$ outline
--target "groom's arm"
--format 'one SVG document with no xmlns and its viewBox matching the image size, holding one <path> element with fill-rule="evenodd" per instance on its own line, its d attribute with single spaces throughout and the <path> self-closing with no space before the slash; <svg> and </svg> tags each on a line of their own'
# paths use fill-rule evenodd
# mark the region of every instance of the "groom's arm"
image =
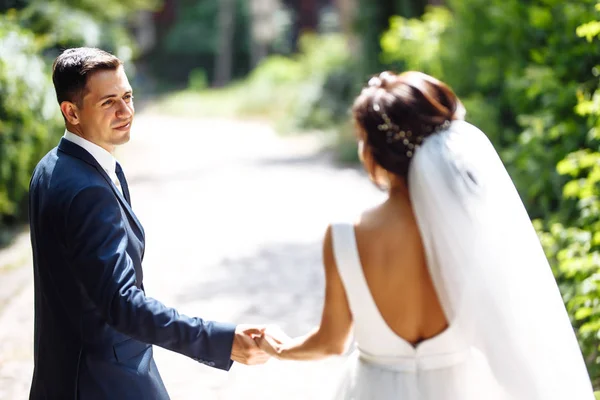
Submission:
<svg viewBox="0 0 600 400">
<path fill-rule="evenodd" d="M 109 324 L 119 331 L 143 342 L 154 344 L 190 357 L 213 367 L 228 370 L 231 366 L 232 349 L 235 333 L 235 324 L 208 321 L 179 314 L 175 309 L 167 307 L 157 300 L 145 296 L 144 292 L 135 286 L 136 278 L 134 267 L 131 259 L 127 253 L 128 238 L 118 201 L 110 189 L 102 186 L 92 186 L 82 190 L 73 198 L 68 211 L 66 222 L 67 247 L 70 253 L 71 265 L 73 272 Z"/>
</svg>

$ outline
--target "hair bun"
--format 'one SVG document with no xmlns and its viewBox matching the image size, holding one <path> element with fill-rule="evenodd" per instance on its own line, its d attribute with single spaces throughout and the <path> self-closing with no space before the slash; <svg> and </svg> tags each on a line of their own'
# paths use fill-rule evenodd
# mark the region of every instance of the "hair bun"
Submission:
<svg viewBox="0 0 600 400">
<path fill-rule="evenodd" d="M 373 87 L 380 88 L 382 83 L 381 79 L 378 77 L 373 77 L 369 79 L 368 84 L 369 87 Z"/>
<path fill-rule="evenodd" d="M 374 87 L 378 88 L 387 89 L 391 88 L 397 80 L 397 76 L 389 71 L 384 71 L 379 74 L 379 76 L 372 77 L 368 82 L 368 87 Z"/>
<path fill-rule="evenodd" d="M 397 81 L 397 75 L 394 74 L 389 71 L 384 71 L 380 73 L 379 78 L 381 82 L 381 87 L 385 89 L 391 88 Z"/>
</svg>

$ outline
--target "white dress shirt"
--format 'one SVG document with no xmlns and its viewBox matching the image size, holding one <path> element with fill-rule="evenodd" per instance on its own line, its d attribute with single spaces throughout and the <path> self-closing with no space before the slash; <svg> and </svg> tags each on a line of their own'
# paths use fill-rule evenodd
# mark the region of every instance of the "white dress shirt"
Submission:
<svg viewBox="0 0 600 400">
<path fill-rule="evenodd" d="M 117 162 L 113 155 L 101 147 L 65 129 L 64 138 L 81 147 L 92 155 L 92 156 L 105 171 L 109 177 L 122 194 L 122 190 L 120 182 L 116 174 L 116 164 Z"/>
</svg>

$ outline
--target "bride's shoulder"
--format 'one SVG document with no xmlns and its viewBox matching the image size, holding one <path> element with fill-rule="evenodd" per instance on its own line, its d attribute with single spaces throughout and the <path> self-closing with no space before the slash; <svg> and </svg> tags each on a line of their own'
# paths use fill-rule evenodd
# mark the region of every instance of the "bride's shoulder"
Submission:
<svg viewBox="0 0 600 400">
<path fill-rule="evenodd" d="M 361 210 L 353 213 L 349 215 L 345 215 L 344 217 L 334 219 L 329 222 L 329 226 L 344 225 L 350 225 L 356 227 L 364 224 L 365 220 L 369 220 L 379 207 L 379 205 L 370 208 Z"/>
<path fill-rule="evenodd" d="M 371 231 L 377 228 L 381 224 L 381 220 L 385 217 L 381 204 L 380 204 L 364 210 L 351 222 L 354 228 L 355 234 L 360 235 L 361 232 Z"/>
<path fill-rule="evenodd" d="M 371 231 L 378 225 L 378 221 L 382 220 L 382 204 L 379 204 L 360 211 L 354 214 L 350 215 L 330 221 L 329 225 L 327 227 L 326 236 L 330 236 L 335 229 L 345 230 L 352 226 L 355 236 L 357 236 L 364 232 Z"/>
</svg>

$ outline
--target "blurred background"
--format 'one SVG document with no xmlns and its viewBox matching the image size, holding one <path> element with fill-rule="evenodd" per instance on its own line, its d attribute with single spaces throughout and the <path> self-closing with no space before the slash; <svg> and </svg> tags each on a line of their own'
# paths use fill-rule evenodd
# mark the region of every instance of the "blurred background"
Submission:
<svg viewBox="0 0 600 400">
<path fill-rule="evenodd" d="M 533 220 L 563 294 L 595 387 L 600 389 L 600 223 L 600 4 L 595 0 L 91 0 L 0 0 L 0 244 L 6 249 L 13 245 L 27 218 L 26 197 L 32 168 L 63 134 L 62 122 L 51 81 L 50 64 L 64 47 L 96 46 L 114 53 L 125 62 L 140 111 L 180 117 L 209 117 L 266 122 L 284 136 L 317 135 L 339 163 L 358 163 L 348 107 L 370 76 L 384 70 L 421 70 L 449 83 L 467 107 L 467 119 L 487 133 L 501 154 Z"/>
</svg>

